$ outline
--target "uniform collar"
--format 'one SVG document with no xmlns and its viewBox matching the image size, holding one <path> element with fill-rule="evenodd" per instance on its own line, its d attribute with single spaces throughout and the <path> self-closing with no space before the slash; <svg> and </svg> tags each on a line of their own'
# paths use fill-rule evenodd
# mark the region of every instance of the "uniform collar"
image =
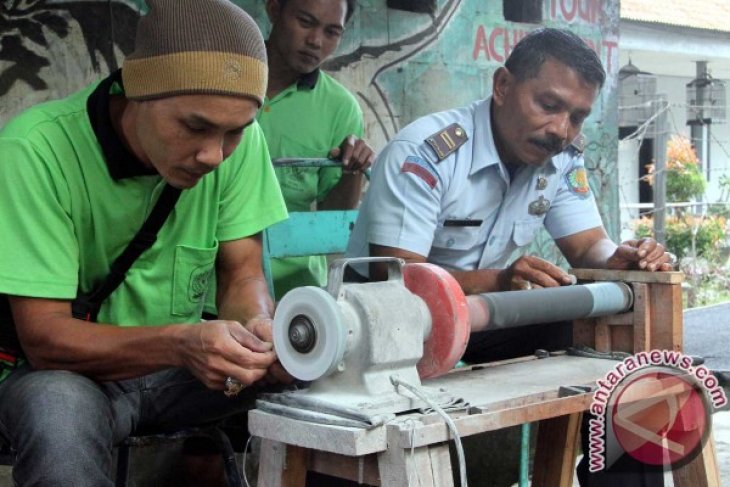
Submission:
<svg viewBox="0 0 730 487">
<path fill-rule="evenodd" d="M 474 113 L 475 140 L 479 140 L 481 142 L 475 145 L 473 151 L 472 166 L 470 175 L 475 173 L 484 168 L 497 164 L 501 162 L 495 145 L 491 122 L 491 111 L 492 96 L 477 103 Z M 558 154 L 550 159 L 550 164 L 557 169 L 555 158 L 561 156 Z"/>
<path fill-rule="evenodd" d="M 88 98 L 86 107 L 90 122 L 99 144 L 106 164 L 112 179 L 117 180 L 139 176 L 152 175 L 158 174 L 156 170 L 145 165 L 129 151 L 120 138 L 112 124 L 110 114 L 110 103 L 111 93 L 124 95 L 120 69 L 101 81 Z"/>
<path fill-rule="evenodd" d="M 472 165 L 470 175 L 471 175 L 487 167 L 501 163 L 498 155 L 492 134 L 490 110 L 491 104 L 491 96 L 486 99 L 477 102 L 474 112 L 474 135 L 475 142 L 473 150 Z"/>
<path fill-rule="evenodd" d="M 306 89 L 310 90 L 314 89 L 319 79 L 320 75 L 320 69 L 318 68 L 313 71 L 309 73 L 302 75 L 299 79 L 297 83 L 297 87 L 299 90 Z"/>
</svg>

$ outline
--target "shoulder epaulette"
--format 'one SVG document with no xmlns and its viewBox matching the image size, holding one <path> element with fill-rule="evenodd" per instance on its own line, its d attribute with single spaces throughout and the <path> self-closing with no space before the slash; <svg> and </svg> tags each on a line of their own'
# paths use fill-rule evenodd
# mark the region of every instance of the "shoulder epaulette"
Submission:
<svg viewBox="0 0 730 487">
<path fill-rule="evenodd" d="M 587 139 L 583 133 L 579 133 L 577 137 L 571 142 L 570 146 L 574 148 L 578 153 L 582 154 L 584 151 L 587 144 Z"/>
<path fill-rule="evenodd" d="M 454 152 L 468 140 L 466 132 L 458 123 L 454 123 L 424 139 L 431 147 L 436 154 L 439 162 L 447 157 Z"/>
</svg>

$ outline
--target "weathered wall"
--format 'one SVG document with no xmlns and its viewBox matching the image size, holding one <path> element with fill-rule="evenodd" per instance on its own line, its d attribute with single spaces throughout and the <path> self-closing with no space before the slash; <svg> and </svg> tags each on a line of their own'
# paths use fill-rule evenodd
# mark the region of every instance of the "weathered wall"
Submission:
<svg viewBox="0 0 730 487">
<path fill-rule="evenodd" d="M 434 111 L 466 104 L 490 94 L 492 74 L 522 35 L 539 25 L 504 21 L 501 0 L 438 0 L 433 15 L 386 8 L 386 0 L 360 0 L 360 6 L 352 19 L 338 54 L 326 67 L 356 94 L 365 113 L 368 139 L 378 148 L 400 128 L 418 116 Z M 134 24 L 144 4 L 141 0 L 76 0 L 5 0 L 0 5 L 0 125 L 24 107 L 69 93 L 115 68 L 133 47 Z M 587 40 L 599 53 L 609 73 L 608 80 L 584 129 L 590 141 L 585 156 L 592 184 L 611 236 L 618 236 L 617 173 L 617 53 L 619 0 L 543 0 L 542 24 L 569 28 Z M 262 0 L 235 0 L 258 19 L 265 33 L 268 29 Z M 544 234 L 536 245 L 547 256 L 556 256 L 555 251 Z M 424 1 L 400 0 L 399 5 L 423 5 Z"/>
</svg>

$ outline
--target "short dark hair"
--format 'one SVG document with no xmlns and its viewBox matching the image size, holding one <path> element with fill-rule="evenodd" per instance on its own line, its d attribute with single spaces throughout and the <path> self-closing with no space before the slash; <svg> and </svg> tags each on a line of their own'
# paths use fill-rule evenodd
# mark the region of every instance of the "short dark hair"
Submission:
<svg viewBox="0 0 730 487">
<path fill-rule="evenodd" d="M 505 66 L 518 81 L 536 77 L 542 65 L 548 58 L 552 58 L 573 69 L 587 82 L 596 84 L 600 89 L 603 85 L 606 77 L 605 71 L 595 51 L 588 46 L 581 38 L 568 30 L 551 28 L 541 28 L 527 34 L 515 47 L 506 61 Z"/>
<path fill-rule="evenodd" d="M 347 23 L 354 13 L 357 4 L 356 0 L 346 0 L 347 11 L 346 12 L 345 23 Z M 282 9 L 288 1 L 289 0 L 278 0 L 280 5 Z"/>
</svg>

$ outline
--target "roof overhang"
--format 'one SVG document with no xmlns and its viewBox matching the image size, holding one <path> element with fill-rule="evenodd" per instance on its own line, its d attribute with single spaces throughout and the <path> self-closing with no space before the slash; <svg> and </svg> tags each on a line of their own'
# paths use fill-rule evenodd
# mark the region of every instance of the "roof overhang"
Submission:
<svg viewBox="0 0 730 487">
<path fill-rule="evenodd" d="M 713 77 L 721 79 L 730 79 L 730 32 L 697 29 L 657 23 L 621 19 L 619 47 L 620 66 L 627 64 L 630 58 L 634 64 L 643 71 L 658 75 L 694 78 L 696 74 L 696 61 L 707 61 L 709 71 Z"/>
</svg>

